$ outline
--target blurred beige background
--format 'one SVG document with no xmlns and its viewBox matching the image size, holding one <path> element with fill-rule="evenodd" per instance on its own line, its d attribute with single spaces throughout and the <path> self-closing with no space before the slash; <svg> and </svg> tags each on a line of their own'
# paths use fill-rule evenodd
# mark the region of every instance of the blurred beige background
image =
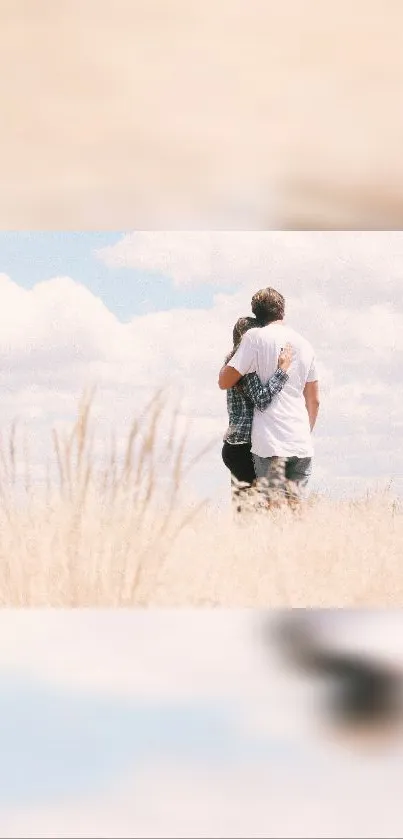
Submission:
<svg viewBox="0 0 403 839">
<path fill-rule="evenodd" d="M 0 227 L 88 229 L 138 227 L 349 228 L 400 228 L 403 224 L 402 100 L 403 62 L 401 43 L 403 5 L 400 0 L 357 0 L 353 3 L 306 0 L 205 0 L 0 0 L 0 71 L 2 102 L 0 171 Z"/>
</svg>

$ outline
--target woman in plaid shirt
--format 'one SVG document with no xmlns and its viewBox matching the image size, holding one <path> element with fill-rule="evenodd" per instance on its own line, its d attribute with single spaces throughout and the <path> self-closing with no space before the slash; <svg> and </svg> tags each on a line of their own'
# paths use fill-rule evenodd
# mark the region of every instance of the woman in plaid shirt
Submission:
<svg viewBox="0 0 403 839">
<path fill-rule="evenodd" d="M 280 353 L 278 361 L 278 368 L 264 386 L 256 373 L 246 374 L 235 387 L 227 390 L 227 408 L 229 420 L 229 425 L 224 437 L 224 443 L 222 451 L 223 462 L 231 473 L 231 479 L 234 499 L 238 504 L 240 492 L 252 486 L 256 478 L 253 460 L 251 452 L 251 434 L 254 408 L 263 412 L 271 402 L 273 397 L 281 391 L 288 378 L 287 372 L 292 360 L 292 347 L 288 344 Z M 235 353 L 245 332 L 252 328 L 259 327 L 259 322 L 253 317 L 238 318 L 233 330 L 233 349 L 225 361 L 227 365 Z"/>
</svg>

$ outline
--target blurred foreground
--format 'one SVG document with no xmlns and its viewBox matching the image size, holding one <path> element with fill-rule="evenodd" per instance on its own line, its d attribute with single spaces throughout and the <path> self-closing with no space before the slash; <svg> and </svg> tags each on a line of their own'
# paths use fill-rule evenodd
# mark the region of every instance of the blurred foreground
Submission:
<svg viewBox="0 0 403 839">
<path fill-rule="evenodd" d="M 207 229 L 401 229 L 403 224 L 402 109 L 403 62 L 400 35 L 403 25 L 403 4 L 394 1 L 364 0 L 318 3 L 313 0 L 251 0 L 190 3 L 183 0 L 47 0 L 7 0 L 0 8 L 0 50 L 3 84 L 2 99 L 0 227 L 25 229 Z"/>
<path fill-rule="evenodd" d="M 0 836 L 95 837 L 259 837 L 400 837 L 403 829 L 401 801 L 402 705 L 397 689 L 403 674 L 403 612 L 393 611 L 296 610 L 282 613 L 214 610 L 155 611 L 125 610 L 3 611 L 0 617 L 0 739 Z M 351 687 L 364 671 L 375 676 L 360 693 L 361 709 L 370 708 L 386 671 L 394 674 L 395 700 L 381 715 L 344 714 L 335 698 L 355 694 Z M 284 632 L 297 628 L 300 638 L 314 637 L 314 656 L 327 661 L 328 679 L 324 680 L 305 663 L 297 669 L 295 655 L 285 654 Z M 348 678 L 340 672 L 340 662 L 350 662 Z"/>
</svg>

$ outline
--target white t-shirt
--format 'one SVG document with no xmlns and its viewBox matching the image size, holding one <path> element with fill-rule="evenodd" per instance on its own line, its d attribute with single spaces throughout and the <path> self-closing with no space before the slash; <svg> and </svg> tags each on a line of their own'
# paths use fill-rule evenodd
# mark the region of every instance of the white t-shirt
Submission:
<svg viewBox="0 0 403 839">
<path fill-rule="evenodd" d="M 301 335 L 282 322 L 276 322 L 261 328 L 253 328 L 243 336 L 240 347 L 228 363 L 242 375 L 255 371 L 265 384 L 277 368 L 279 352 L 289 342 L 293 348 L 293 359 L 288 372 L 289 377 L 282 390 L 273 400 L 264 412 L 254 411 L 252 431 L 252 453 L 262 457 L 313 457 L 313 445 L 308 414 L 303 393 L 306 383 L 318 380 L 313 348 Z"/>
</svg>

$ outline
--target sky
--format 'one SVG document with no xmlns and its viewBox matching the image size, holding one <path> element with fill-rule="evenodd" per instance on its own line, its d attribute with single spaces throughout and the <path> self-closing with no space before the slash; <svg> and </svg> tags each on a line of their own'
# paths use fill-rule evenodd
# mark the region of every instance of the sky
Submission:
<svg viewBox="0 0 403 839">
<path fill-rule="evenodd" d="M 403 343 L 403 314 L 401 288 L 403 269 L 403 234 L 399 232 L 165 232 L 118 231 L 105 233 L 0 232 L 0 339 L 3 362 L 0 379 L 3 395 L 3 430 L 17 416 L 30 430 L 39 475 L 51 425 L 73 421 L 82 391 L 87 385 L 98 385 L 93 414 L 103 437 L 108 424 L 116 428 L 122 444 L 130 421 L 153 392 L 169 386 L 169 399 L 179 400 L 181 423 L 190 419 L 189 458 L 211 442 L 213 447 L 187 479 L 191 493 L 225 503 L 228 497 L 228 476 L 220 458 L 221 440 L 226 427 L 225 395 L 217 388 L 217 374 L 231 343 L 232 325 L 239 316 L 249 313 L 252 292 L 271 284 L 287 297 L 286 320 L 313 343 L 320 373 L 321 409 L 315 436 L 315 458 L 312 488 L 344 496 L 393 480 L 396 492 L 402 492 L 403 457 L 400 442 L 403 423 L 400 396 Z"/>
<path fill-rule="evenodd" d="M 95 250 L 114 246 L 119 243 L 125 234 L 121 232 L 94 233 L 88 232 L 0 232 L 1 273 L 6 274 L 25 289 L 32 289 L 37 283 L 60 276 L 69 276 L 77 282 L 85 285 L 95 296 L 99 296 L 111 312 L 122 321 L 126 322 L 135 315 L 173 308 L 193 308 L 208 306 L 212 303 L 211 289 L 204 286 L 184 289 L 175 287 L 170 277 L 159 270 L 152 274 L 139 268 L 110 268 L 102 260 L 95 257 Z"/>
<path fill-rule="evenodd" d="M 262 621 L 273 618 L 244 610 L 104 610 L 5 610 L 0 615 L 0 836 L 53 837 L 140 836 L 363 836 L 401 835 L 401 783 L 402 739 L 365 753 L 350 742 L 341 741 L 316 724 L 311 698 L 318 700 L 318 689 L 282 669 L 271 645 L 262 643 Z M 371 627 L 374 612 L 354 623 L 337 609 L 330 615 L 330 636 L 348 635 L 343 644 L 351 650 L 359 647 L 366 627 L 378 641 L 378 659 L 392 648 L 392 657 L 403 666 L 402 650 L 395 640 L 402 627 L 400 612 L 388 612 Z"/>
</svg>

